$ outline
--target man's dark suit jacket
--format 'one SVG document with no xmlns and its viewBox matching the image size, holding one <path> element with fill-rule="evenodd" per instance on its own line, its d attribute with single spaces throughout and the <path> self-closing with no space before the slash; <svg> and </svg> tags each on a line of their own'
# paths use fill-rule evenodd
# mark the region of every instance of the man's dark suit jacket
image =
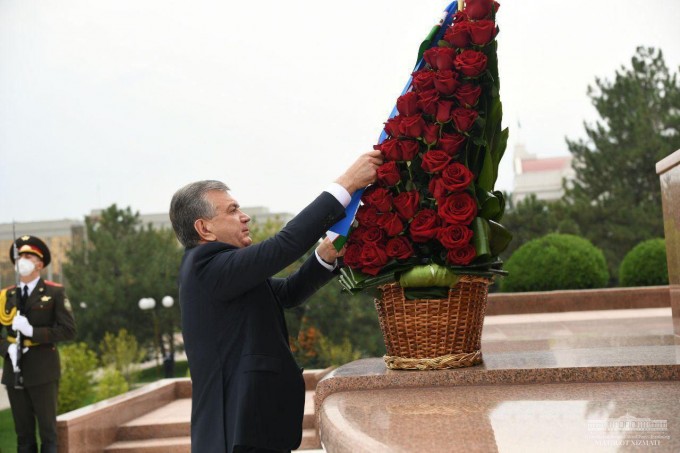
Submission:
<svg viewBox="0 0 680 453">
<path fill-rule="evenodd" d="M 313 246 L 329 227 L 344 216 L 344 208 L 331 194 L 324 192 L 289 223 L 283 230 L 264 242 L 241 249 L 221 242 L 208 243 L 186 250 L 180 269 L 180 301 L 182 313 L 182 330 L 192 378 L 192 417 L 191 426 L 192 452 L 203 453 L 232 452 L 234 446 L 239 445 L 282 450 L 298 448 L 301 440 L 305 390 L 303 378 L 290 350 L 283 309 L 299 305 L 333 277 L 333 273 L 321 265 L 313 255 L 288 279 L 271 277 L 299 258 Z"/>
</svg>

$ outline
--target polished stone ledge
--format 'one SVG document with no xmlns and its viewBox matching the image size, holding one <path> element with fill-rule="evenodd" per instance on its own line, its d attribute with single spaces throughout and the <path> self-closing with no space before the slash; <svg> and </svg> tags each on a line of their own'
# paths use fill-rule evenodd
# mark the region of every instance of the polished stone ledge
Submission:
<svg viewBox="0 0 680 453">
<path fill-rule="evenodd" d="M 441 404 L 449 394 L 464 395 L 478 395 L 487 392 L 510 392 L 502 398 L 511 399 L 512 392 L 526 387 L 528 392 L 559 392 L 559 386 L 596 392 L 603 385 L 624 386 L 632 391 L 641 385 L 654 395 L 653 389 L 680 388 L 680 339 L 674 336 L 670 308 L 491 316 L 486 318 L 482 338 L 483 364 L 475 367 L 425 372 L 388 370 L 381 358 L 364 359 L 347 364 L 335 370 L 318 383 L 316 397 L 316 412 L 320 422 L 322 441 L 329 452 L 362 451 L 497 451 L 492 448 L 475 449 L 475 443 L 449 449 L 446 443 L 446 429 L 434 432 L 416 420 L 412 430 L 396 416 L 408 405 L 409 395 L 415 395 L 416 412 L 428 409 L 431 425 L 446 426 L 454 421 L 447 415 L 460 403 Z M 535 406 L 538 420 L 549 420 L 550 411 L 572 407 L 567 402 L 558 401 L 553 404 Z M 411 444 L 400 436 L 407 431 L 413 434 L 416 444 Z M 466 405 L 464 411 L 474 411 L 477 396 Z M 388 417 L 391 423 L 374 426 L 374 421 Z M 592 444 L 589 449 L 579 443 L 577 450 L 596 451 Z M 436 389 L 446 392 L 440 397 L 426 389 Z M 357 448 L 347 450 L 339 440 Z M 644 391 L 639 398 L 641 405 L 647 397 Z M 389 404 L 375 402 L 385 397 Z M 675 410 L 673 420 L 677 420 L 680 410 Z M 528 448 L 521 451 L 547 451 Z M 556 438 L 557 445 L 566 439 Z M 357 411 L 346 408 L 360 406 Z M 472 430 L 466 435 L 476 436 Z M 365 416 L 352 415 L 366 412 Z"/>
<path fill-rule="evenodd" d="M 366 392 L 341 392 L 328 397 L 321 410 L 322 442 L 329 453 L 471 452 L 539 453 L 550 452 L 610 452 L 631 451 L 680 452 L 680 406 L 680 385 L 676 382 L 635 382 L 631 383 L 578 383 L 568 384 L 461 387 L 435 387 L 412 389 L 389 389 Z"/>
</svg>

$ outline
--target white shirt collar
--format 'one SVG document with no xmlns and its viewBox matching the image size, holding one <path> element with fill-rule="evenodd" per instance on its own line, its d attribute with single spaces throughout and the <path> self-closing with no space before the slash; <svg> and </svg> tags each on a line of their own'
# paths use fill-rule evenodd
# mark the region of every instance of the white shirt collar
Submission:
<svg viewBox="0 0 680 453">
<path fill-rule="evenodd" d="M 27 283 L 21 282 L 21 290 L 23 293 L 23 289 L 26 285 L 28 288 L 28 293 L 29 297 L 30 295 L 33 291 L 37 285 L 39 280 L 40 280 L 40 276 L 37 277 L 37 278 L 32 281 Z"/>
</svg>

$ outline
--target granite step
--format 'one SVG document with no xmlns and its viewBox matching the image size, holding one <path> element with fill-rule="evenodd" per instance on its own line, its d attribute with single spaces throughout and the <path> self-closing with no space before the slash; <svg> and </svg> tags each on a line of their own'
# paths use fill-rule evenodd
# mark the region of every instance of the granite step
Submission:
<svg viewBox="0 0 680 453">
<path fill-rule="evenodd" d="M 188 435 L 183 437 L 175 437 L 156 439 L 132 440 L 118 441 L 103 450 L 107 453 L 191 453 L 191 440 Z"/>
<path fill-rule="evenodd" d="M 154 439 L 123 440 L 115 442 L 104 450 L 107 453 L 190 453 L 191 449 L 191 441 L 188 435 L 183 437 L 174 437 Z M 314 450 L 321 449 L 320 437 L 315 429 L 304 429 L 301 444 L 297 451 L 306 450 Z"/>
<path fill-rule="evenodd" d="M 183 398 L 170 402 L 170 403 L 120 426 L 117 433 L 117 441 L 123 441 L 142 440 L 168 438 L 174 438 L 190 436 L 191 398 Z"/>
</svg>

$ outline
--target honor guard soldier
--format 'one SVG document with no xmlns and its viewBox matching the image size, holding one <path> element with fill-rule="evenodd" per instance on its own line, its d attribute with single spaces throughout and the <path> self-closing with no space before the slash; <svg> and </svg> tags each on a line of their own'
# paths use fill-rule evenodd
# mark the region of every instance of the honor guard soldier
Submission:
<svg viewBox="0 0 680 453">
<path fill-rule="evenodd" d="M 49 249 L 43 241 L 33 236 L 23 236 L 15 241 L 18 259 L 15 263 L 15 246 L 10 247 L 10 259 L 18 269 L 20 283 L 0 291 L 0 356 L 4 357 L 2 383 L 6 386 L 15 425 L 19 453 L 38 452 L 36 437 L 36 419 L 40 438 L 40 453 L 57 453 L 57 401 L 60 372 L 60 361 L 56 343 L 73 339 L 77 331 L 70 304 L 61 285 L 40 278 L 40 271 L 49 265 L 51 257 Z M 17 344 L 18 337 L 21 344 Z"/>
</svg>

